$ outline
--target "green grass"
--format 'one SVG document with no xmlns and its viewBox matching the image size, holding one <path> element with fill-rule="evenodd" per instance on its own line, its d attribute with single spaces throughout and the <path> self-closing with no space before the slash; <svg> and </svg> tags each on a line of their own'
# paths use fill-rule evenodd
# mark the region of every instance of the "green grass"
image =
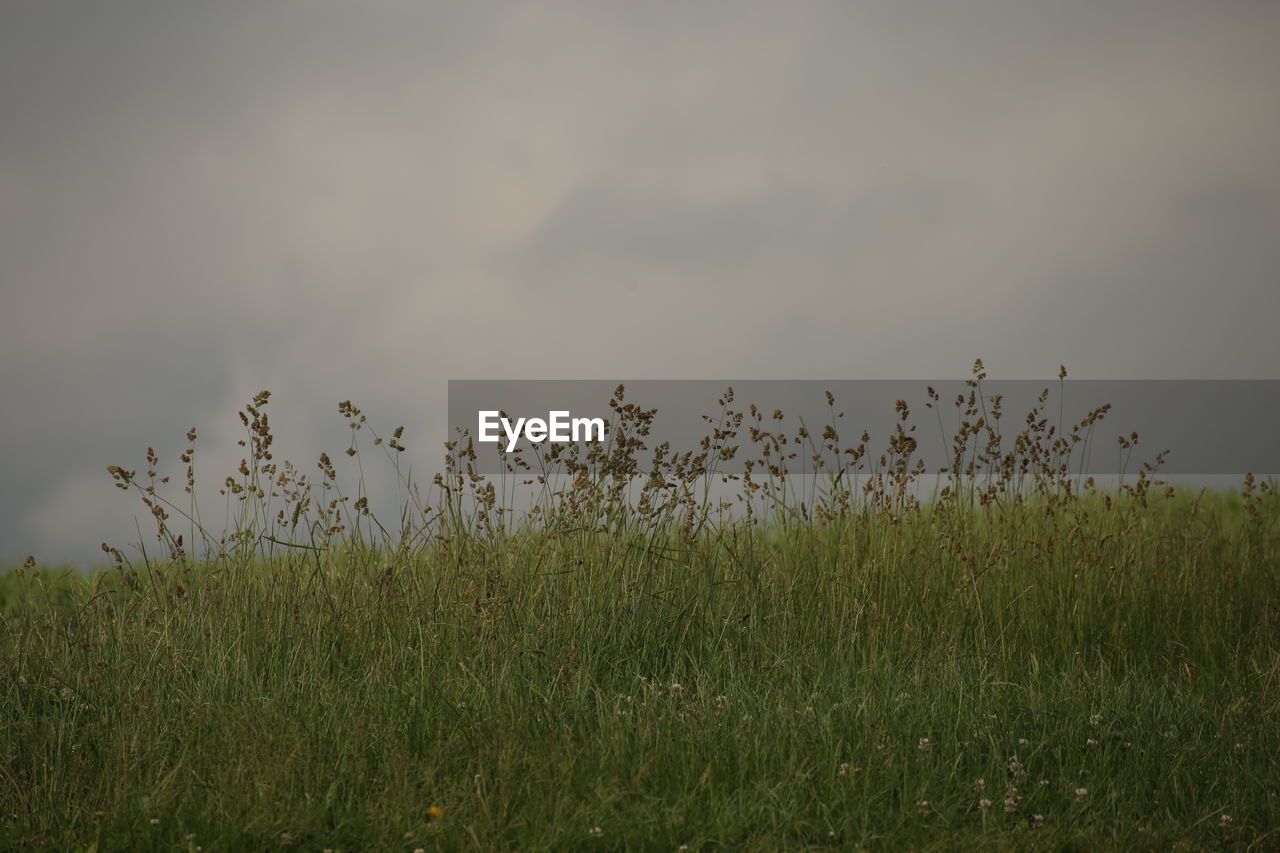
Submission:
<svg viewBox="0 0 1280 853">
<path fill-rule="evenodd" d="M 695 535 L 543 528 L 498 537 L 454 536 L 410 552 L 349 547 L 240 561 L 184 559 L 85 576 L 31 567 L 0 579 L 0 848 L 69 850 L 432 849 L 660 850 L 905 849 L 1275 849 L 1280 842 L 1280 517 L 1273 492 L 1245 500 L 1229 495 L 1037 500 L 969 508 L 943 503 L 900 514 L 857 512 L 828 523 L 722 524 Z"/>
<path fill-rule="evenodd" d="M 1008 452 L 978 362 L 942 489 L 919 501 L 921 473 L 905 402 L 885 453 L 843 445 L 836 429 L 790 435 L 757 408 L 735 412 L 729 391 L 702 453 L 643 458 L 648 414 L 616 394 L 613 443 L 479 477 L 465 439 L 452 444 L 427 501 L 397 463 L 402 429 L 384 443 L 350 402 L 342 403 L 359 483 L 344 493 L 333 460 L 320 456 L 318 481 L 274 459 L 264 391 L 242 413 L 246 459 L 225 483 L 228 530 L 210 530 L 195 504 L 195 429 L 186 435 L 184 495 L 169 499 L 158 456 L 148 448 L 145 474 L 111 465 L 117 486 L 142 497 L 156 535 L 128 553 L 104 544 L 113 568 L 90 576 L 27 562 L 0 577 L 0 848 L 66 850 L 763 850 L 1267 850 L 1280 848 L 1280 501 L 1275 485 L 1247 479 L 1238 495 L 1162 490 L 1149 465 L 1115 494 L 1070 477 L 1072 448 L 1089 443 L 1105 407 L 1064 432 L 1048 424 L 1047 390 Z M 401 518 L 385 524 L 370 509 L 358 439 L 367 433 L 393 463 Z M 704 489 L 731 454 L 745 466 L 728 499 Z M 813 460 L 808 488 L 777 467 L 784 458 Z M 534 503 L 515 513 L 513 484 L 524 477 Z M 544 466 L 567 477 L 533 477 Z"/>
</svg>

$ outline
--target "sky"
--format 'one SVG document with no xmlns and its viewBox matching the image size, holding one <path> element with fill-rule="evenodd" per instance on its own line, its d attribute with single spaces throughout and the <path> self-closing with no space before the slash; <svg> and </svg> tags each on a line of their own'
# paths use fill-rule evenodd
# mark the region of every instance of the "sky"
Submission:
<svg viewBox="0 0 1280 853">
<path fill-rule="evenodd" d="M 1280 378 L 1280 50 L 1280 4 L 1263 0 L 977 0 L 970 2 L 469 3 L 311 0 L 188 2 L 2 0 L 0 25 L 0 559 L 83 560 L 137 538 L 135 501 L 114 489 L 106 465 L 138 468 L 152 444 L 176 473 L 185 430 L 198 427 L 201 474 L 218 482 L 237 462 L 238 411 L 257 390 L 270 389 L 279 454 L 303 464 L 349 440 L 336 404 L 353 399 L 383 431 L 404 423 L 408 459 L 433 471 L 443 436 L 449 378 L 959 379 L 980 356 L 994 378 L 1051 379 L 1064 362 L 1074 377 L 1139 379 Z"/>
</svg>

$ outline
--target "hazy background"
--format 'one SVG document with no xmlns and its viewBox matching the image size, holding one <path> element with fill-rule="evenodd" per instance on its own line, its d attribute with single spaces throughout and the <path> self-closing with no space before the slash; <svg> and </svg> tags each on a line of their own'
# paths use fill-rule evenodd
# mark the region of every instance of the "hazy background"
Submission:
<svg viewBox="0 0 1280 853">
<path fill-rule="evenodd" d="M 315 450 L 347 446 L 336 403 L 349 397 L 386 428 L 405 423 L 409 457 L 428 474 L 439 453 L 447 378 L 959 378 L 979 355 L 996 378 L 1052 378 L 1060 361 L 1085 378 L 1280 378 L 1280 3 L 1257 0 L 1178 2 L 753 3 L 95 2 L 3 1 L 0 20 L 0 558 L 91 559 L 100 540 L 131 541 L 135 501 L 114 491 L 104 465 L 140 467 L 148 443 L 172 460 L 189 425 L 200 428 L 205 482 L 219 481 L 236 459 L 237 409 L 257 389 L 271 388 L 281 453 L 310 467 Z"/>
</svg>

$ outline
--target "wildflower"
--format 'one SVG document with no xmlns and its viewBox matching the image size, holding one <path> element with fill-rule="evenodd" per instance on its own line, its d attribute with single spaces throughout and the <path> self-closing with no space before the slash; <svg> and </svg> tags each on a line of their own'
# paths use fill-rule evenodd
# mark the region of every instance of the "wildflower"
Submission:
<svg viewBox="0 0 1280 853">
<path fill-rule="evenodd" d="M 1018 744 L 1022 746 L 1024 746 L 1028 744 L 1028 740 L 1025 738 L 1019 738 L 1018 740 Z"/>
<path fill-rule="evenodd" d="M 432 818 L 442 818 L 444 815 L 444 810 L 441 806 L 433 805 L 427 809 L 428 816 Z"/>
<path fill-rule="evenodd" d="M 1099 743 L 1094 739 L 1090 738 L 1086 740 L 1086 746 L 1090 748 L 1096 747 Z"/>
<path fill-rule="evenodd" d="M 670 694 L 674 697 L 680 697 L 683 692 L 683 685 L 677 682 L 673 682 L 670 686 Z"/>
<path fill-rule="evenodd" d="M 1227 828 L 1232 822 L 1232 817 L 1228 814 L 1223 813 L 1220 817 L 1219 822 L 1220 827 Z"/>
<path fill-rule="evenodd" d="M 1030 816 L 1029 821 L 1031 828 L 1042 828 L 1044 824 L 1044 816 L 1041 814 L 1034 814 Z"/>
<path fill-rule="evenodd" d="M 837 773 L 838 776 L 842 777 L 847 776 L 849 768 L 848 762 L 842 762 L 839 766 Z"/>
<path fill-rule="evenodd" d="M 1075 798 L 1077 802 L 1083 802 L 1086 800 L 1088 793 L 1087 789 L 1083 787 L 1079 787 L 1075 789 Z"/>
<path fill-rule="evenodd" d="M 602 837 L 603 833 L 601 827 L 597 825 L 591 828 L 588 834 L 593 838 L 598 838 Z"/>
<path fill-rule="evenodd" d="M 1011 813 L 1015 811 L 1020 803 L 1022 798 L 1018 793 L 1016 788 L 1010 787 L 1006 792 L 1003 802 L 1005 811 Z"/>
<path fill-rule="evenodd" d="M 1095 726 L 1100 725 L 1101 719 L 1101 715 L 1095 713 L 1090 716 L 1089 721 L 1090 725 Z"/>
<path fill-rule="evenodd" d="M 988 809 L 992 804 L 992 800 L 985 798 L 983 798 L 978 801 L 978 805 L 979 809 L 984 810 Z"/>
<path fill-rule="evenodd" d="M 922 800 L 917 802 L 917 808 L 918 814 L 923 815 L 927 814 L 930 806 L 930 802 L 926 800 Z"/>
<path fill-rule="evenodd" d="M 979 778 L 974 781 L 973 789 L 977 792 L 982 792 L 985 788 L 985 778 Z"/>
<path fill-rule="evenodd" d="M 917 748 L 921 750 L 927 749 L 933 746 L 929 738 L 925 737 L 921 737 L 918 741 Z"/>
<path fill-rule="evenodd" d="M 1024 773 L 1024 768 L 1018 757 L 1014 755 L 1007 760 L 1007 765 L 1010 773 L 1015 776 L 1020 776 Z"/>
<path fill-rule="evenodd" d="M 159 825 L 160 821 L 161 820 L 157 817 L 152 817 L 149 821 L 151 825 Z"/>
</svg>

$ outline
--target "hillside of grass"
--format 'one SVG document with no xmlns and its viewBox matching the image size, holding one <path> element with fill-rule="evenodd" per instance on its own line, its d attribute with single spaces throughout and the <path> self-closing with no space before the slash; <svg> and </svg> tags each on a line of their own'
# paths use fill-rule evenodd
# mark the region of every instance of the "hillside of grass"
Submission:
<svg viewBox="0 0 1280 853">
<path fill-rule="evenodd" d="M 29 562 L 0 576 L 0 848 L 64 850 L 770 850 L 813 849 L 1160 850 L 1275 849 L 1280 842 L 1280 503 L 1269 484 L 1228 495 L 1167 490 L 1148 483 L 1111 495 L 1053 480 L 1028 493 L 970 485 L 918 502 L 899 489 L 907 467 L 859 496 L 829 491 L 822 504 L 701 523 L 679 487 L 659 510 L 609 488 L 611 473 L 581 478 L 521 524 L 505 524 L 485 483 L 456 470 L 439 481 L 433 528 L 408 523 L 381 541 L 333 530 L 344 517 L 358 530 L 360 499 L 287 503 L 274 513 L 269 450 L 249 443 L 240 525 L 196 554 L 154 481 L 117 468 L 118 479 L 150 501 L 158 537 L 145 559 L 108 546 L 112 567 L 88 576 Z"/>
</svg>

